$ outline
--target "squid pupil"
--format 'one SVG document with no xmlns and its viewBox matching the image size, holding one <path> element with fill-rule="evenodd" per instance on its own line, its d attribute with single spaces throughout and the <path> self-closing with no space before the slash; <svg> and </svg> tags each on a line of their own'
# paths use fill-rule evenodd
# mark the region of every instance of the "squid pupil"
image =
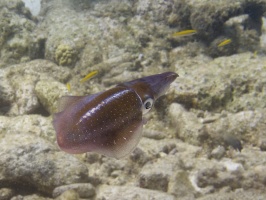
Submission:
<svg viewBox="0 0 266 200">
<path fill-rule="evenodd" d="M 145 105 L 146 110 L 147 109 L 150 109 L 151 107 L 151 102 L 147 102 Z"/>
</svg>

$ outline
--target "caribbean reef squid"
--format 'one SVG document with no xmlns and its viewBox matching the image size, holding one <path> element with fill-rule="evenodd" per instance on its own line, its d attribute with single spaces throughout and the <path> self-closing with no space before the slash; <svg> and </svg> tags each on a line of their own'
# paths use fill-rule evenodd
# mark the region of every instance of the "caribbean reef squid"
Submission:
<svg viewBox="0 0 266 200">
<path fill-rule="evenodd" d="M 135 149 L 142 135 L 143 124 L 145 123 L 143 115 L 150 111 L 153 106 L 155 101 L 166 92 L 170 85 L 179 75 L 170 71 L 165 73 L 148 76 L 120 84 L 108 90 L 88 96 L 64 96 L 59 101 L 59 112 L 55 114 L 53 123 L 56 133 L 58 146 L 65 152 L 75 154 L 89 152 L 94 152 L 111 157 L 120 158 L 125 156 Z"/>
</svg>

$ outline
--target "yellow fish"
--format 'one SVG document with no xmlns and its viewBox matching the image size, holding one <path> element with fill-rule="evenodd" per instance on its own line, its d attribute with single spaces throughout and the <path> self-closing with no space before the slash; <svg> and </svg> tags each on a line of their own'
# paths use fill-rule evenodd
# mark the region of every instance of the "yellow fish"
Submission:
<svg viewBox="0 0 266 200">
<path fill-rule="evenodd" d="M 221 47 L 231 43 L 233 41 L 230 39 L 226 39 L 224 40 L 217 45 L 219 47 Z"/>
<path fill-rule="evenodd" d="M 99 71 L 95 70 L 93 71 L 88 74 L 83 78 L 79 81 L 82 83 L 83 83 L 93 77 L 97 75 L 99 73 L 97 72 Z"/>
<path fill-rule="evenodd" d="M 178 32 L 173 33 L 172 36 L 175 37 L 180 37 L 193 35 L 197 33 L 197 31 L 193 29 L 189 30 L 185 30 Z"/>
<path fill-rule="evenodd" d="M 69 91 L 70 93 L 71 89 L 70 83 L 67 83 L 66 86 L 68 91 Z"/>
<path fill-rule="evenodd" d="M 258 54 L 258 51 L 254 51 L 253 57 L 254 56 L 256 58 Z"/>
</svg>

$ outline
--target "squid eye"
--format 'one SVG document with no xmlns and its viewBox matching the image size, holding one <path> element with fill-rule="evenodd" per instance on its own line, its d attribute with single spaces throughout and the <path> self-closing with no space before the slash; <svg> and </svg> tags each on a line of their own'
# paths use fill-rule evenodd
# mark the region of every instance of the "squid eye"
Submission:
<svg viewBox="0 0 266 200">
<path fill-rule="evenodd" d="M 142 108 L 143 114 L 145 114 L 152 108 L 154 101 L 152 98 L 149 98 L 146 100 L 145 101 L 143 104 Z"/>
</svg>

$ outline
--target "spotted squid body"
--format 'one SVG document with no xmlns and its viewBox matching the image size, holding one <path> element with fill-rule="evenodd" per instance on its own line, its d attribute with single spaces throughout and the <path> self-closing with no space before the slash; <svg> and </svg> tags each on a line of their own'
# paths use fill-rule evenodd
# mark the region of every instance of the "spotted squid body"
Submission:
<svg viewBox="0 0 266 200">
<path fill-rule="evenodd" d="M 165 72 L 167 73 L 158 74 L 122 83 L 106 91 L 87 96 L 70 96 L 62 97 L 59 102 L 59 113 L 55 113 L 53 124 L 56 132 L 58 145 L 64 151 L 70 153 L 83 153 L 93 151 L 111 157 L 120 158 L 125 156 L 131 152 L 136 146 L 141 138 L 144 121 L 143 117 L 152 107 L 156 99 L 163 95 L 178 75 L 173 72 Z"/>
</svg>

